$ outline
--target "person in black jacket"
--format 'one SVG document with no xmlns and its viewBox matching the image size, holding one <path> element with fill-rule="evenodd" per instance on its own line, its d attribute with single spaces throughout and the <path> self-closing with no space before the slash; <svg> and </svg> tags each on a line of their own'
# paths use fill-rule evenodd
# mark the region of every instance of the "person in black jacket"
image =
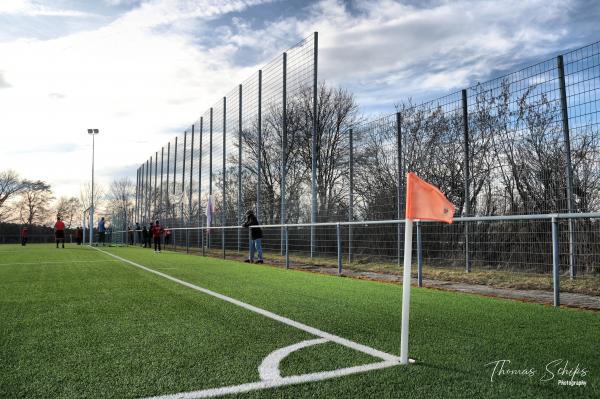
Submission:
<svg viewBox="0 0 600 399">
<path fill-rule="evenodd" d="M 262 239 L 263 235 L 261 228 L 257 227 L 253 228 L 250 226 L 258 226 L 259 224 L 257 218 L 252 210 L 248 210 L 245 215 L 245 220 L 242 226 L 246 228 L 249 228 L 251 241 L 250 246 L 250 258 L 244 261 L 250 263 L 254 263 L 254 255 L 256 250 L 258 253 L 258 259 L 257 263 L 263 264 L 263 255 L 261 239 Z"/>
<path fill-rule="evenodd" d="M 136 224 L 135 228 L 137 239 L 137 243 L 141 245 L 143 244 L 142 237 L 142 230 L 139 223 L 137 221 Z"/>
<path fill-rule="evenodd" d="M 149 232 L 147 229 L 146 225 L 144 225 L 142 231 L 142 233 L 143 247 L 146 248 L 149 246 Z"/>
</svg>

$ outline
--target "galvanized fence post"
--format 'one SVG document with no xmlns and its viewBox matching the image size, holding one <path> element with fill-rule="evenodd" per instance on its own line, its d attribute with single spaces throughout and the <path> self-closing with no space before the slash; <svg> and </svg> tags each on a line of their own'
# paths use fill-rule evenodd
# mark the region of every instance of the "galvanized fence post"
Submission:
<svg viewBox="0 0 600 399">
<path fill-rule="evenodd" d="M 284 230 L 285 238 L 285 269 L 289 269 L 289 245 L 288 230 L 288 226 L 286 225 Z"/>
<path fill-rule="evenodd" d="M 166 184 L 165 197 L 168 198 L 170 180 L 170 169 L 171 145 L 170 140 L 167 144 L 167 154 L 166 175 Z M 169 210 L 166 206 L 165 209 L 165 217 L 169 219 Z M 172 224 L 172 220 L 171 220 L 169 224 Z"/>
<path fill-rule="evenodd" d="M 202 169 L 203 147 L 203 117 L 200 117 L 199 145 L 198 166 L 198 225 L 199 229 L 198 240 L 198 245 L 201 249 L 203 246 L 203 232 L 201 228 L 203 224 L 202 217 L 202 198 L 201 200 L 202 192 Z"/>
<path fill-rule="evenodd" d="M 256 216 L 260 221 L 261 217 L 261 184 L 262 152 L 263 148 L 262 137 L 262 70 L 258 70 L 258 104 L 257 115 L 258 119 L 257 144 L 257 175 L 256 198 Z"/>
<path fill-rule="evenodd" d="M 202 243 L 201 241 L 202 247 L 202 255 L 205 256 L 206 256 L 205 245 L 205 240 L 204 238 L 206 230 L 203 226 L 201 229 Z"/>
<path fill-rule="evenodd" d="M 163 223 L 167 222 L 164 219 L 163 208 L 164 210 L 163 203 L 163 189 L 164 167 L 164 145 L 161 149 L 161 159 L 160 180 L 159 202 L 159 213 L 161 222 Z"/>
<path fill-rule="evenodd" d="M 399 111 L 396 115 L 396 130 L 397 170 L 397 216 L 398 220 L 397 233 L 397 263 L 400 268 L 402 260 L 401 257 L 403 241 L 403 233 L 400 221 L 403 217 L 402 204 L 403 187 L 404 177 L 402 161 L 402 139 L 401 118 L 401 114 Z"/>
<path fill-rule="evenodd" d="M 336 225 L 337 245 L 337 258 L 338 274 L 342 274 L 342 254 L 341 233 L 341 229 L 339 221 Z"/>
<path fill-rule="evenodd" d="M 463 162 L 464 184 L 464 215 L 468 217 L 471 213 L 470 206 L 470 175 L 469 142 L 470 138 L 469 135 L 468 114 L 467 91 L 468 90 L 464 89 L 461 91 L 462 97 L 463 134 L 464 147 Z M 468 222 L 464 222 L 464 236 L 465 244 L 464 248 L 465 254 L 465 269 L 468 274 L 471 270 L 471 261 L 469 244 L 469 227 Z"/>
<path fill-rule="evenodd" d="M 189 169 L 190 169 L 189 175 L 188 208 L 187 227 L 192 227 L 193 197 L 193 182 L 194 164 L 193 159 L 194 161 L 194 150 L 195 128 L 195 124 L 192 124 L 191 138 L 190 149 L 190 165 Z"/>
<path fill-rule="evenodd" d="M 212 196 L 213 167 L 213 109 L 211 106 L 209 117 L 210 115 L 209 122 L 209 197 Z M 211 237 L 207 230 L 206 245 L 210 250 L 211 247 Z M 207 229 L 209 228 L 212 227 L 208 225 L 208 218 L 207 220 Z"/>
<path fill-rule="evenodd" d="M 563 55 L 557 56 L 557 67 L 559 75 L 559 84 L 561 111 L 562 127 L 563 132 L 566 178 L 567 200 L 567 212 L 572 214 L 575 210 L 573 191 L 573 173 L 571 156 L 570 137 L 570 132 L 566 88 Z M 576 254 L 575 219 L 569 218 L 568 220 L 569 232 L 569 254 L 570 276 L 573 280 L 577 275 Z M 562 210 L 557 209 L 558 213 Z"/>
<path fill-rule="evenodd" d="M 312 122 L 311 151 L 311 224 L 317 223 L 317 137 L 318 111 L 317 95 L 318 85 L 317 77 L 318 71 L 318 32 L 314 32 L 313 63 L 313 77 Z M 310 254 L 311 260 L 314 256 L 316 251 L 316 234 L 314 225 L 311 225 L 310 230 Z"/>
<path fill-rule="evenodd" d="M 193 171 L 194 149 L 195 128 L 195 124 L 192 124 L 191 138 L 190 149 L 190 160 L 189 183 L 188 206 L 187 227 L 191 227 L 192 223 L 192 216 L 193 194 Z M 186 229 L 186 244 L 187 248 L 186 250 L 189 254 L 189 245 L 190 247 L 189 238 L 189 230 Z"/>
<path fill-rule="evenodd" d="M 226 176 L 226 138 L 227 124 L 226 126 L 227 104 L 226 97 L 223 97 L 223 118 L 222 147 L 223 145 L 222 154 L 222 180 L 223 178 L 221 213 L 221 225 L 224 227 L 226 224 L 226 211 L 227 207 L 226 192 L 227 185 Z M 222 252 L 222 256 L 224 260 L 226 257 L 226 244 L 225 246 L 226 232 L 223 227 L 221 236 Z"/>
<path fill-rule="evenodd" d="M 421 225 L 420 221 L 416 221 L 417 246 L 417 267 L 418 287 L 422 287 L 423 286 L 422 281 L 422 263 L 423 257 L 422 244 Z"/>
<path fill-rule="evenodd" d="M 151 210 L 152 197 L 151 193 L 152 187 L 151 183 L 152 165 L 152 156 L 146 162 L 146 196 L 145 213 L 146 223 L 151 222 L 150 208 Z"/>
<path fill-rule="evenodd" d="M 161 205 L 157 203 L 158 197 L 158 179 L 157 181 L 158 173 L 158 151 L 156 151 L 155 154 L 155 159 L 154 182 L 154 188 L 152 192 L 154 203 L 153 218 L 156 219 L 158 214 L 158 206 L 160 206 Z"/>
<path fill-rule="evenodd" d="M 282 70 L 282 130 L 281 153 L 281 157 L 282 161 L 281 166 L 281 180 L 280 189 L 281 205 L 280 224 L 287 224 L 286 193 L 287 161 L 287 149 L 288 145 L 287 128 L 287 53 L 283 52 Z M 283 228 L 280 229 L 281 237 L 281 254 L 283 254 L 284 246 L 283 238 L 285 233 Z"/>
<path fill-rule="evenodd" d="M 354 169 L 354 156 L 353 133 L 353 129 L 349 129 L 349 203 L 348 216 L 349 222 L 353 222 L 354 193 L 354 181 L 353 177 Z M 353 240 L 353 225 L 349 223 L 348 228 L 348 264 L 351 264 L 352 260 Z"/>
<path fill-rule="evenodd" d="M 145 197 L 144 198 L 144 224 L 148 224 L 148 210 L 150 197 L 149 190 L 149 160 L 147 160 L 145 164 L 144 188 Z"/>
<path fill-rule="evenodd" d="M 242 178 L 242 86 L 240 83 L 238 93 L 238 178 L 237 185 L 238 183 L 237 191 L 237 221 L 238 227 L 242 222 L 242 212 L 241 208 L 242 198 L 242 190 L 241 186 Z M 241 251 L 241 229 L 237 228 L 237 249 L 238 255 Z"/>
<path fill-rule="evenodd" d="M 552 223 L 552 238 L 553 272 L 553 282 L 554 304 L 555 308 L 560 306 L 560 276 L 559 253 L 558 221 L 556 217 L 553 217 L 551 221 Z"/>
<path fill-rule="evenodd" d="M 149 188 L 148 195 L 149 195 L 148 199 L 148 203 L 147 212 L 150 223 L 152 223 L 153 214 L 152 211 L 153 203 L 155 206 L 155 203 L 153 197 L 152 178 L 153 162 L 153 158 L 154 157 L 150 156 L 149 163 L 149 175 L 148 180 Z"/>
<path fill-rule="evenodd" d="M 139 220 L 138 216 L 139 202 L 139 182 L 140 172 L 139 167 L 136 174 L 136 178 L 135 197 L 134 214 L 134 218 Z"/>
</svg>

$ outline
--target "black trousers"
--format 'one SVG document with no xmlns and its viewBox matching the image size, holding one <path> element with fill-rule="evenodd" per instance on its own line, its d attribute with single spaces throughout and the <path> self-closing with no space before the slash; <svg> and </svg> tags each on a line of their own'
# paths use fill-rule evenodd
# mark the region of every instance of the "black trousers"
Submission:
<svg viewBox="0 0 600 399">
<path fill-rule="evenodd" d="M 156 250 L 160 251 L 161 250 L 161 246 L 160 237 L 154 237 L 154 248 L 155 252 Z"/>
<path fill-rule="evenodd" d="M 27 244 L 27 237 L 22 237 L 21 243 L 23 247 L 24 246 Z"/>
<path fill-rule="evenodd" d="M 65 239 L 64 232 L 65 231 L 57 231 L 55 235 L 56 245 L 57 249 L 59 245 L 59 242 L 62 242 L 62 247 L 64 248 Z"/>
</svg>

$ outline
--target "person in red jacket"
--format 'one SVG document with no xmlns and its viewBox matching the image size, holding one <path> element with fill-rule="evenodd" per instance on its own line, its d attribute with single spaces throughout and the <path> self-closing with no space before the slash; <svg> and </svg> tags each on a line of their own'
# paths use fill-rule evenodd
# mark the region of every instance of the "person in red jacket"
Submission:
<svg viewBox="0 0 600 399">
<path fill-rule="evenodd" d="M 62 242 L 62 248 L 64 248 L 65 236 L 65 226 L 60 217 L 61 216 L 57 216 L 57 221 L 54 226 L 55 237 L 56 241 L 56 248 L 60 247 L 59 246 L 59 242 Z"/>
<path fill-rule="evenodd" d="M 28 238 L 28 229 L 27 227 L 23 227 L 21 231 L 21 242 L 22 246 L 26 246 Z"/>
<path fill-rule="evenodd" d="M 164 228 L 160 225 L 158 220 L 156 220 L 156 222 L 152 227 L 151 232 L 154 242 L 154 251 L 160 253 L 161 251 L 161 237 L 164 232 Z"/>
</svg>

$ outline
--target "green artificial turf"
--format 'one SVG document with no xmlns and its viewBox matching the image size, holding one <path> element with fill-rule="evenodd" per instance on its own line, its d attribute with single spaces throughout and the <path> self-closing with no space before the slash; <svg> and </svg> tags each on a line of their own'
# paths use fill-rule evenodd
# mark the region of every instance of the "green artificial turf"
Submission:
<svg viewBox="0 0 600 399">
<path fill-rule="evenodd" d="M 267 355 L 277 349 L 316 337 L 307 333 L 165 279 L 85 247 L 69 246 L 64 250 L 47 245 L 13 246 L 0 246 L 0 398 L 28 397 L 115 397 L 132 398 L 220 387 L 258 381 L 258 366 Z M 410 355 L 417 363 L 323 381 L 237 394 L 243 398 L 426 397 L 600 397 L 600 313 L 550 307 L 457 293 L 413 288 L 411 304 Z M 172 276 L 265 309 L 325 331 L 392 354 L 399 354 L 401 294 L 400 286 L 166 252 L 159 254 L 140 248 L 104 248 L 110 252 Z M 324 343 L 293 353 L 279 365 L 283 376 L 335 369 L 380 361 L 333 343 Z M 574 379 L 587 381 L 586 387 L 558 386 L 558 375 L 550 381 L 541 381 L 547 363 L 557 359 L 569 360 L 568 368 L 585 368 L 588 374 Z M 511 369 L 536 369 L 535 376 L 503 375 L 490 380 L 492 369 L 486 363 L 509 358 Z"/>
</svg>

